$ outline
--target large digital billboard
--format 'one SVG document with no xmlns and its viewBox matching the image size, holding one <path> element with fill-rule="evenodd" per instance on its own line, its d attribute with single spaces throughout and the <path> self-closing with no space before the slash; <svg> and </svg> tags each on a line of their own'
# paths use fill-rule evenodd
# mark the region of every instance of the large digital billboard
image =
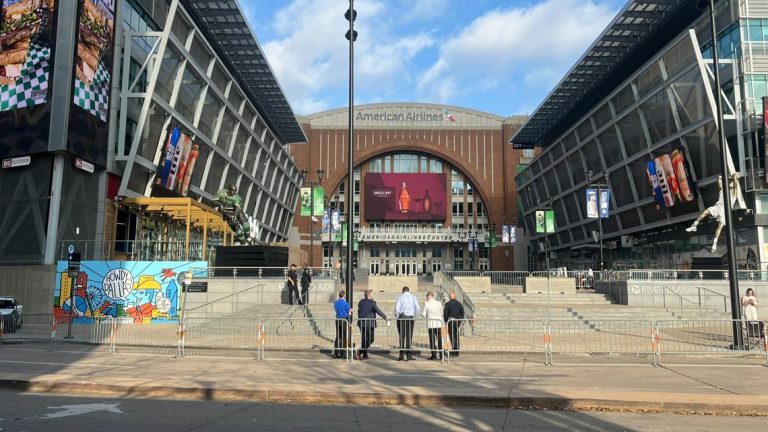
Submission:
<svg viewBox="0 0 768 432">
<path fill-rule="evenodd" d="M 671 155 L 663 154 L 651 161 L 647 161 L 646 166 L 646 171 L 657 209 L 673 207 L 676 202 L 683 203 L 692 202 L 695 198 L 695 189 L 685 157 L 683 148 L 672 151 Z"/>
<path fill-rule="evenodd" d="M 70 120 L 68 138 L 68 150 L 75 155 L 102 166 L 106 166 L 107 141 L 111 78 L 114 50 L 115 0 L 79 0 L 77 36 L 72 98 L 73 108 L 70 113 Z"/>
<path fill-rule="evenodd" d="M 368 173 L 365 177 L 365 219 L 370 220 L 445 220 L 448 202 L 445 173 L 403 174 L 390 174 Z"/>
<path fill-rule="evenodd" d="M 189 135 L 181 130 L 178 126 L 171 126 L 168 132 L 166 141 L 164 145 L 160 162 L 155 180 L 155 186 L 174 193 L 181 196 L 187 196 L 192 175 L 195 169 L 199 155 L 199 145 L 193 143 Z"/>
<path fill-rule="evenodd" d="M 47 151 L 50 113 L 48 103 L 52 64 L 52 51 L 55 44 L 55 36 L 56 0 L 0 0 L 0 132 L 0 156 L 6 157 Z"/>
</svg>

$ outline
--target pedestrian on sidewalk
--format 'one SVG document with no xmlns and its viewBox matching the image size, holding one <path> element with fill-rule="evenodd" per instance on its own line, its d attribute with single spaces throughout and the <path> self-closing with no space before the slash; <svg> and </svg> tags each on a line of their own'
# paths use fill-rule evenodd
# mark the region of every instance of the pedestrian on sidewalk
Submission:
<svg viewBox="0 0 768 432">
<path fill-rule="evenodd" d="M 294 305 L 294 293 L 297 302 L 300 306 L 302 304 L 301 300 L 299 296 L 298 285 L 298 276 L 296 268 L 296 264 L 291 264 L 289 270 L 287 274 L 287 279 L 286 283 L 288 291 L 288 301 L 290 305 Z"/>
<path fill-rule="evenodd" d="M 333 358 L 348 358 L 349 352 L 345 349 L 349 347 L 349 336 L 351 329 L 350 321 L 352 314 L 352 309 L 345 298 L 347 292 L 343 289 L 338 292 L 338 298 L 334 304 L 336 323 L 336 337 L 334 343 L 334 349 Z"/>
<path fill-rule="evenodd" d="M 446 304 L 444 308 L 444 319 L 448 326 L 448 330 L 451 346 L 450 357 L 458 357 L 460 351 L 459 336 L 460 328 L 465 317 L 465 314 L 463 306 L 460 302 L 456 300 L 456 292 L 450 292 L 449 295 L 450 300 Z"/>
<path fill-rule="evenodd" d="M 421 315 L 426 318 L 429 340 L 429 345 L 431 353 L 429 360 L 442 360 L 442 339 L 440 333 L 443 326 L 443 306 L 439 301 L 435 300 L 433 292 L 426 293 L 426 300 Z"/>
<path fill-rule="evenodd" d="M 307 263 L 303 263 L 303 270 L 300 283 L 301 285 L 301 303 L 305 305 L 309 303 L 308 293 L 312 279 L 311 272 L 309 268 Z"/>
<path fill-rule="evenodd" d="M 418 300 L 409 291 L 409 287 L 405 286 L 402 289 L 402 294 L 397 298 L 395 309 L 395 315 L 397 318 L 397 326 L 398 330 L 400 351 L 398 360 L 402 361 L 415 360 L 414 354 L 412 351 L 412 341 L 414 325 L 414 317 L 418 315 L 419 311 Z"/>
<path fill-rule="evenodd" d="M 368 351 L 374 340 L 375 334 L 375 329 L 377 325 L 376 316 L 378 315 L 385 319 L 389 326 L 389 321 L 386 315 L 378 307 L 375 300 L 373 300 L 373 290 L 364 290 L 364 299 L 361 299 L 358 305 L 358 320 L 357 325 L 361 332 L 361 348 L 359 352 L 359 358 L 364 360 L 369 358 Z"/>
</svg>

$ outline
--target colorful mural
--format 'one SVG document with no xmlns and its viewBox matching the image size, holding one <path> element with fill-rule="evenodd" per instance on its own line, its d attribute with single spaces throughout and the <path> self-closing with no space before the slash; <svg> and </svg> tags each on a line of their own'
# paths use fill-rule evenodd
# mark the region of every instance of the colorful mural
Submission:
<svg viewBox="0 0 768 432">
<path fill-rule="evenodd" d="M 76 315 L 78 320 L 85 320 L 96 317 L 120 317 L 131 318 L 137 323 L 148 323 L 178 319 L 179 314 L 181 287 L 187 272 L 194 268 L 207 268 L 207 262 L 172 261 L 83 261 L 73 297 L 71 293 L 73 282 L 67 272 L 67 261 L 59 261 L 57 267 L 57 279 L 54 295 L 54 314 L 61 316 Z"/>
</svg>

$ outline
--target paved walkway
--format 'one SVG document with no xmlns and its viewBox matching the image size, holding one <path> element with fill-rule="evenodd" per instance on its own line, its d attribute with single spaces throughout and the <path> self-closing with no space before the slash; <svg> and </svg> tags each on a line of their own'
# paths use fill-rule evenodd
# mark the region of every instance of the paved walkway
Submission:
<svg viewBox="0 0 768 432">
<path fill-rule="evenodd" d="M 142 354 L 110 354 L 91 350 L 86 346 L 67 346 L 53 353 L 33 344 L 11 344 L 0 347 L 0 388 L 29 391 L 133 398 L 140 397 L 209 400 L 290 401 L 296 403 L 350 403 L 364 405 L 448 405 L 592 410 L 596 409 L 725 414 L 768 415 L 768 370 L 763 360 L 744 358 L 665 358 L 664 366 L 654 367 L 645 359 L 624 356 L 603 358 L 578 356 L 558 357 L 554 366 L 544 366 L 540 358 L 464 354 L 449 364 L 426 361 L 399 362 L 387 355 L 373 355 L 369 361 L 346 363 L 317 352 L 295 353 L 293 358 L 265 360 L 206 357 L 174 357 Z"/>
</svg>

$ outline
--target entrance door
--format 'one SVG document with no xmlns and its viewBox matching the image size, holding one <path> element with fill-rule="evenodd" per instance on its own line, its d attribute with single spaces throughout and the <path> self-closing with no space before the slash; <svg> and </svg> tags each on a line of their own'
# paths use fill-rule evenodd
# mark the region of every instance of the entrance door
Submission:
<svg viewBox="0 0 768 432">
<path fill-rule="evenodd" d="M 370 274 L 373 275 L 378 275 L 380 271 L 380 262 L 377 260 L 372 260 L 370 263 Z"/>
<path fill-rule="evenodd" d="M 432 262 L 432 274 L 442 271 L 442 261 L 437 259 L 433 259 Z"/>
</svg>

